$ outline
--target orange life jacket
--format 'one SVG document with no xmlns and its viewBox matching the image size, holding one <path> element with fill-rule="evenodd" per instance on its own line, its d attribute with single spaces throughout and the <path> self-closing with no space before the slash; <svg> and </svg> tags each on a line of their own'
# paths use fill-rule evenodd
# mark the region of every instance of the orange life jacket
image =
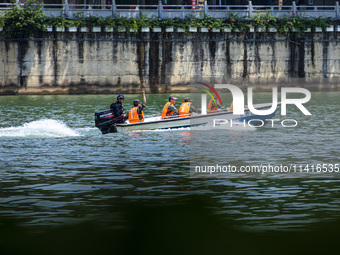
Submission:
<svg viewBox="0 0 340 255">
<path fill-rule="evenodd" d="M 162 113 L 162 119 L 166 117 L 166 116 L 170 116 L 173 112 L 174 114 L 174 111 L 172 111 L 168 113 L 168 108 L 171 104 L 172 105 L 174 104 L 171 102 L 167 102 L 164 107 Z"/>
<path fill-rule="evenodd" d="M 134 107 L 130 109 L 129 114 L 129 122 L 131 123 L 144 122 L 144 114 L 142 110 L 141 115 L 140 113 L 139 115 L 137 111 L 138 107 Z"/>
<path fill-rule="evenodd" d="M 230 107 L 230 109 L 228 110 L 233 111 L 233 102 L 232 100 Z"/>
<path fill-rule="evenodd" d="M 186 117 L 190 116 L 190 106 L 193 104 L 190 102 L 183 102 L 180 107 L 179 110 L 179 117 Z"/>
<path fill-rule="evenodd" d="M 212 104 L 214 103 L 213 100 L 214 99 L 211 99 L 208 104 L 207 109 L 207 111 L 213 112 L 217 110 L 218 110 L 217 106 Z"/>
</svg>

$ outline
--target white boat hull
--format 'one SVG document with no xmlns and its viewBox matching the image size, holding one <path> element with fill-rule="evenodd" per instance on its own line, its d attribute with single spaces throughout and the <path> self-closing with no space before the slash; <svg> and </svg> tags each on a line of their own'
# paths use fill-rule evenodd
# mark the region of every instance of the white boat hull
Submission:
<svg viewBox="0 0 340 255">
<path fill-rule="evenodd" d="M 204 125 L 208 125 L 208 127 L 212 127 L 215 123 L 214 124 L 214 120 L 239 120 L 243 118 L 252 119 L 261 119 L 265 120 L 265 116 L 254 115 L 246 107 L 244 115 L 234 115 L 233 112 L 228 109 L 221 111 L 204 115 L 194 115 L 190 117 L 178 118 L 167 119 L 163 119 L 162 120 L 160 116 L 156 117 L 146 118 L 144 122 L 136 123 L 128 123 L 116 124 L 117 132 L 129 132 L 143 130 L 169 129 L 188 127 L 195 127 Z M 253 106 L 257 109 L 264 109 L 269 108 L 273 105 L 269 104 L 258 104 Z M 268 115 L 267 118 L 270 118 L 274 116 L 275 112 L 271 115 Z"/>
</svg>

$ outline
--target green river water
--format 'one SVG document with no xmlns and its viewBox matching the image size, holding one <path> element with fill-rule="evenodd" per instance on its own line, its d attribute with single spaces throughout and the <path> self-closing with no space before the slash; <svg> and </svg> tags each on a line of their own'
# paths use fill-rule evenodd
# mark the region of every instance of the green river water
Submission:
<svg viewBox="0 0 340 255">
<path fill-rule="evenodd" d="M 340 178 L 313 179 L 308 176 L 301 178 L 190 178 L 190 142 L 192 138 L 189 129 L 145 131 L 102 135 L 94 126 L 94 112 L 107 109 L 114 100 L 115 95 L 69 95 L 65 96 L 0 96 L 0 216 L 4 219 L 14 219 L 21 226 L 37 230 L 91 221 L 103 226 L 116 221 L 120 227 L 124 227 L 121 208 L 136 203 L 147 205 L 184 205 L 193 198 L 205 202 L 202 210 L 209 209 L 209 214 L 216 215 L 232 227 L 249 231 L 302 230 L 313 228 L 313 224 L 337 220 L 340 212 Z M 316 164 L 320 163 L 339 164 L 339 137 L 340 92 L 312 92 L 312 99 L 306 106 L 313 116 L 305 116 L 294 107 L 288 108 L 289 116 L 284 117 L 300 120 L 296 128 L 286 129 L 280 126 L 224 131 L 225 140 L 212 140 L 217 148 L 228 148 L 224 163 L 248 165 L 265 163 L 280 164 Z M 168 95 L 147 95 L 146 115 L 160 113 Z M 125 109 L 130 109 L 132 100 L 138 95 L 126 95 Z M 271 101 L 271 93 L 258 93 L 260 100 Z M 178 94 L 177 108 L 187 94 Z"/>
</svg>

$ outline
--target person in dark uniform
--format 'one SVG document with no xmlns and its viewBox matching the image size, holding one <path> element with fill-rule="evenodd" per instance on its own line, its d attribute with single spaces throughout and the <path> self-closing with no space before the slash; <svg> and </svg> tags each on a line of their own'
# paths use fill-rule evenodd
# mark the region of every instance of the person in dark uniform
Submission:
<svg viewBox="0 0 340 255">
<path fill-rule="evenodd" d="M 113 123 L 124 123 L 126 120 L 128 116 L 127 115 L 125 112 L 123 107 L 124 95 L 120 94 L 117 97 L 117 102 L 111 104 L 110 109 L 112 110 L 114 118 L 113 121 Z"/>
</svg>

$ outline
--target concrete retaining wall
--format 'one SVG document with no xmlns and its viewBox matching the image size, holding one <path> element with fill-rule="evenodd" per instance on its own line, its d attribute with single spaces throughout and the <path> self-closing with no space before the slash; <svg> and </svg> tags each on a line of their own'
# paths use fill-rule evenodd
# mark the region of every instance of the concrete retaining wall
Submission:
<svg viewBox="0 0 340 255">
<path fill-rule="evenodd" d="M 340 88 L 338 81 L 340 77 L 340 40 L 338 32 L 325 33 L 307 33 L 299 37 L 294 33 L 289 34 L 269 33 L 199 33 L 129 33 L 53 33 L 43 33 L 40 38 L 32 38 L 27 41 L 11 41 L 0 38 L 0 94 L 53 94 L 96 93 L 131 93 L 138 92 L 142 86 L 152 93 L 165 92 L 188 91 L 187 84 L 197 81 L 215 82 L 222 83 L 251 84 L 260 89 L 265 89 L 271 86 L 301 78 L 313 89 L 331 90 Z"/>
</svg>

